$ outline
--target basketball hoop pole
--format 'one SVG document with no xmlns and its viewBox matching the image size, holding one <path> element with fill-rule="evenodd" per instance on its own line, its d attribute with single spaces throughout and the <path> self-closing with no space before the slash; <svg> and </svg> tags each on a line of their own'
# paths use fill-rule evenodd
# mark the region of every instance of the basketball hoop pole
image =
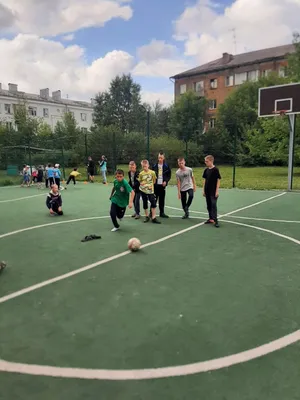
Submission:
<svg viewBox="0 0 300 400">
<path fill-rule="evenodd" d="M 293 175 L 294 155 L 294 148 L 295 136 L 295 132 L 296 114 L 290 114 L 288 115 L 289 123 L 289 129 L 290 133 L 289 140 L 289 149 L 288 170 L 288 191 L 292 191 L 293 183 Z"/>
</svg>

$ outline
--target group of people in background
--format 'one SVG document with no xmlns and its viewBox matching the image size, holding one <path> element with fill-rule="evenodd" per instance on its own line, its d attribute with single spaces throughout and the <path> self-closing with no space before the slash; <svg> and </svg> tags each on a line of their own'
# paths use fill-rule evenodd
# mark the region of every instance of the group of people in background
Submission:
<svg viewBox="0 0 300 400">
<path fill-rule="evenodd" d="M 102 176 L 102 180 L 103 184 L 107 184 L 107 159 L 103 154 L 100 161 L 98 161 L 98 162 L 100 169 L 101 174 Z M 94 179 L 96 170 L 96 165 L 91 156 L 89 157 L 88 158 L 87 171 L 90 183 L 94 183 Z"/>
<path fill-rule="evenodd" d="M 142 200 L 145 216 L 144 223 L 151 221 L 156 224 L 161 224 L 156 215 L 156 208 L 158 203 L 160 218 L 166 219 L 170 217 L 165 212 L 165 207 L 166 189 L 171 178 L 171 170 L 165 160 L 165 155 L 161 152 L 158 156 L 158 162 L 150 169 L 149 160 L 141 160 L 141 171 L 138 170 L 135 160 L 129 162 L 128 182 L 124 176 L 124 171 L 119 168 L 116 172 L 113 189 L 110 197 L 111 205 L 110 216 L 114 226 L 112 230 L 114 232 L 120 230 L 120 225 L 118 221 L 122 220 L 125 214 L 127 205 L 130 208 L 134 207 L 134 214 L 131 216 L 136 219 L 140 219 L 140 200 Z M 209 217 L 205 224 L 214 224 L 215 227 L 219 227 L 217 215 L 217 202 L 219 195 L 219 191 L 221 176 L 219 170 L 214 164 L 214 157 L 208 154 L 205 158 L 206 168 L 203 173 L 203 195 L 206 199 L 207 208 Z M 196 184 L 192 168 L 187 167 L 184 158 L 178 158 L 178 168 L 176 175 L 178 194 L 184 212 L 183 219 L 189 218 L 189 210 L 194 198 L 194 193 L 196 190 Z"/>
<path fill-rule="evenodd" d="M 49 164 L 45 167 L 40 165 L 37 170 L 35 169 L 31 174 L 31 168 L 27 165 L 23 165 L 22 176 L 22 187 L 26 186 L 28 187 L 32 184 L 36 183 L 38 188 L 41 189 L 44 181 L 45 181 L 45 186 L 46 188 L 50 187 L 55 184 L 60 188 L 61 178 L 62 175 L 59 164 Z"/>
</svg>

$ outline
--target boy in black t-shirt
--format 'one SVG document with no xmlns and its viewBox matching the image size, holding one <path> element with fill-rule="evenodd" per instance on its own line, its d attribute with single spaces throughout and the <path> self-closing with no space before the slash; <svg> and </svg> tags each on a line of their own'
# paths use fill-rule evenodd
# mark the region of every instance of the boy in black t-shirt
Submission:
<svg viewBox="0 0 300 400">
<path fill-rule="evenodd" d="M 210 224 L 214 223 L 217 228 L 219 227 L 217 216 L 217 200 L 219 196 L 219 191 L 221 176 L 218 168 L 214 166 L 214 158 L 211 154 L 205 157 L 205 163 L 207 168 L 204 170 L 203 175 L 204 182 L 203 183 L 203 196 L 206 198 L 207 208 L 209 214 L 209 218 L 206 222 L 206 224 Z"/>
</svg>

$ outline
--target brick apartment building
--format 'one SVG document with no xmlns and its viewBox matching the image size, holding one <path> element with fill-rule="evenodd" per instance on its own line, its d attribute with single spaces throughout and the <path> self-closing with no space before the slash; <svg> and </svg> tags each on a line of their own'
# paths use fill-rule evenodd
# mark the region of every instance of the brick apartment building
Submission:
<svg viewBox="0 0 300 400">
<path fill-rule="evenodd" d="M 215 126 L 216 118 L 216 111 L 219 105 L 222 104 L 230 92 L 236 87 L 246 81 L 255 81 L 261 76 L 266 76 L 272 72 L 276 72 L 281 76 L 285 76 L 287 64 L 287 55 L 295 51 L 295 46 L 291 44 L 235 55 L 224 53 L 222 57 L 218 59 L 171 77 L 174 81 L 175 100 L 184 93 L 191 90 L 201 97 L 205 97 L 209 100 L 208 121 L 208 125 L 211 129 Z"/>
</svg>

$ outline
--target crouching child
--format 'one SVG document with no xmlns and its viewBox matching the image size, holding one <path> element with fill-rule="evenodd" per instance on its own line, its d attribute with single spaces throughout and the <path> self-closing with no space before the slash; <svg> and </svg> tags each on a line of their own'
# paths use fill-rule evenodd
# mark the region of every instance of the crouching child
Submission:
<svg viewBox="0 0 300 400">
<path fill-rule="evenodd" d="M 49 210 L 51 215 L 63 215 L 62 206 L 62 198 L 57 185 L 51 185 L 51 190 L 47 196 L 46 200 L 46 204 Z"/>
</svg>

